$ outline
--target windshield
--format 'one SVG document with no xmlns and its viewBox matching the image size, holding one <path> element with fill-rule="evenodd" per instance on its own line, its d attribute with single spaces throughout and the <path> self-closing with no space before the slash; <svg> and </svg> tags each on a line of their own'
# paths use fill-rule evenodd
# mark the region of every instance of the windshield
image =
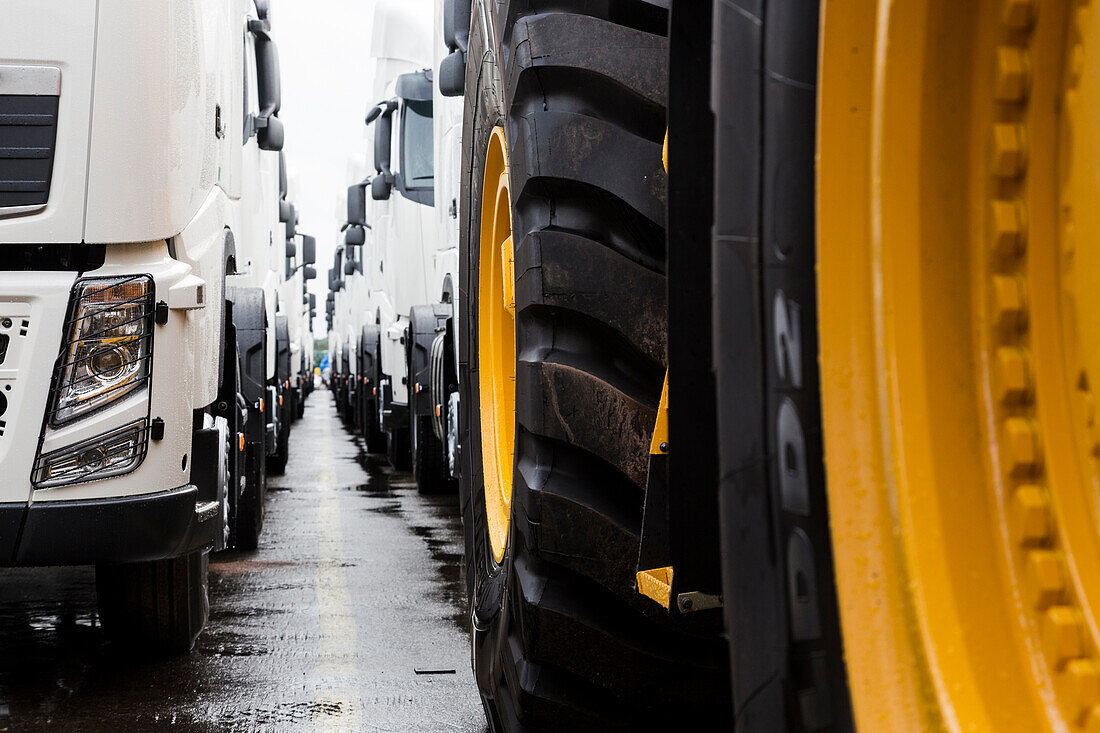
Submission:
<svg viewBox="0 0 1100 733">
<path fill-rule="evenodd" d="M 407 101 L 403 119 L 403 151 L 402 170 L 406 188 L 427 188 L 433 186 L 434 166 L 432 115 L 432 101 Z"/>
</svg>

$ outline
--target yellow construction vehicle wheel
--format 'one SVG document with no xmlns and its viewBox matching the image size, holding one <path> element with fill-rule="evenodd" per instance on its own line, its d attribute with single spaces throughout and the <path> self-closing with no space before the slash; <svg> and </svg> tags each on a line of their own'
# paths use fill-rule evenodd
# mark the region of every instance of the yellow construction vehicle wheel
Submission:
<svg viewBox="0 0 1100 733">
<path fill-rule="evenodd" d="M 480 403 L 480 420 L 486 518 L 493 555 L 497 563 L 502 563 L 509 530 L 515 433 L 515 404 L 516 352 L 514 255 L 507 153 L 503 127 L 497 126 L 491 131 L 485 157 L 480 222 L 478 302 L 478 372 Z"/>
<path fill-rule="evenodd" d="M 1100 385 L 1100 158 L 1095 111 L 1100 110 L 1100 20 L 1095 3 L 1070 0 L 854 1 L 827 4 L 823 33 L 819 131 L 819 313 L 826 462 L 841 619 L 856 723 L 865 730 L 1100 730 L 1100 431 L 1093 385 Z"/>
<path fill-rule="evenodd" d="M 528 0 L 508 0 L 474 12 L 467 58 L 463 196 L 460 206 L 460 360 L 462 469 L 460 483 L 475 676 L 493 730 L 635 730 L 729 717 L 725 648 L 716 622 L 707 636 L 680 625 L 635 587 L 650 443 L 666 367 L 665 182 L 661 154 L 666 122 L 668 12 L 661 3 L 633 0 L 543 12 Z"/>
</svg>

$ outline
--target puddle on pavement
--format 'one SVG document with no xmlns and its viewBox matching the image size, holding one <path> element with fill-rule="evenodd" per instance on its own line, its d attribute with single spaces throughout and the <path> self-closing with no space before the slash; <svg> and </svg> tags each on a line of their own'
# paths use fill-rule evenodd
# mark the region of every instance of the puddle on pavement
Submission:
<svg viewBox="0 0 1100 733">
<path fill-rule="evenodd" d="M 94 575 L 91 568 L 0 569 L 0 726 L 0 730 L 110 729 L 187 731 L 353 729 L 373 715 L 387 721 L 387 730 L 414 730 L 427 709 L 454 722 L 447 729 L 484 731 L 480 702 L 468 670 L 468 645 L 461 529 L 457 496 L 420 496 L 407 473 L 391 471 L 384 457 L 365 454 L 361 439 L 351 439 L 333 458 L 357 475 L 352 459 L 367 473 L 366 483 L 338 485 L 344 511 L 360 507 L 359 520 L 372 514 L 388 517 L 373 524 L 345 524 L 345 536 L 358 527 L 392 526 L 414 548 L 422 542 L 421 563 L 408 565 L 419 577 L 407 598 L 440 602 L 424 629 L 446 629 L 451 656 L 439 659 L 434 647 L 419 648 L 415 654 L 389 660 L 340 646 L 348 627 L 358 632 L 363 647 L 373 632 L 349 616 L 328 616 L 311 622 L 319 597 L 330 602 L 340 590 L 332 578 L 350 580 L 351 609 L 378 603 L 383 585 L 365 586 L 354 581 L 379 561 L 365 555 L 341 555 L 317 539 L 316 487 L 301 468 L 287 473 L 288 485 L 270 485 L 269 526 L 260 551 L 221 553 L 210 562 L 211 619 L 191 655 L 166 659 L 144 656 L 115 646 L 106 639 L 95 614 Z M 456 668 L 456 674 L 402 678 L 419 666 Z M 384 649 L 415 648 L 419 632 Z M 334 424 L 332 439 L 348 436 Z M 304 439 L 318 441 L 316 428 Z M 358 568 L 345 575 L 332 570 Z"/>
<path fill-rule="evenodd" d="M 371 507 L 369 511 L 386 515 L 409 516 L 403 506 L 403 501 L 416 501 L 420 503 L 419 509 L 428 508 L 433 519 L 441 519 L 441 525 L 408 524 L 409 529 L 424 541 L 441 581 L 431 595 L 454 610 L 448 617 L 467 634 L 470 628 L 466 607 L 461 519 L 457 494 L 420 495 L 410 475 L 403 472 L 399 473 L 390 467 L 384 455 L 366 453 L 362 438 L 355 438 L 357 453 L 356 460 L 368 475 L 368 481 L 354 488 L 366 496 L 397 500 Z"/>
</svg>

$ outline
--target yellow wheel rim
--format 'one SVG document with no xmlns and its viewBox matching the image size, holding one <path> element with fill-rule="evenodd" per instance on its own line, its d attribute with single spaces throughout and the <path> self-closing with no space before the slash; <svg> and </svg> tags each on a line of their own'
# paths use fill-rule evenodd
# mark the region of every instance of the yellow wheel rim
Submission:
<svg viewBox="0 0 1100 733">
<path fill-rule="evenodd" d="M 515 369 L 516 361 L 513 250 L 507 152 L 502 128 L 498 126 L 491 132 L 485 163 L 480 226 L 478 288 L 478 370 L 484 491 L 488 530 L 494 558 L 499 563 L 503 561 L 509 529 L 515 434 Z"/>
<path fill-rule="evenodd" d="M 819 313 L 826 462 L 838 592 L 856 722 L 866 730 L 1100 730 L 1100 537 L 1100 426 L 1092 390 L 1100 387 L 1100 150 L 1095 111 L 1100 110 L 1100 20 L 1088 2 L 1016 0 L 844 0 L 826 5 L 820 78 L 819 155 Z"/>
</svg>

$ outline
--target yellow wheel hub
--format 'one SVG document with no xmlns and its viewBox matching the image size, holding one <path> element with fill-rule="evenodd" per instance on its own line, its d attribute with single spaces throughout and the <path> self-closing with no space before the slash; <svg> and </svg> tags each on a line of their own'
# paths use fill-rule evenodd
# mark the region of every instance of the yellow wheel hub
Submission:
<svg viewBox="0 0 1100 733">
<path fill-rule="evenodd" d="M 842 0 L 825 5 L 819 116 L 819 293 L 826 465 L 842 626 L 856 722 L 866 730 L 1100 730 L 1100 424 L 1094 391 L 1100 388 L 1100 145 L 1100 18 L 1088 0 Z"/>
<path fill-rule="evenodd" d="M 490 541 L 495 560 L 499 563 L 503 560 L 509 530 L 515 434 L 515 368 L 516 364 L 513 247 L 507 153 L 503 129 L 497 126 L 491 133 L 485 162 L 480 227 L 478 289 L 478 374 L 485 503 Z"/>
</svg>

